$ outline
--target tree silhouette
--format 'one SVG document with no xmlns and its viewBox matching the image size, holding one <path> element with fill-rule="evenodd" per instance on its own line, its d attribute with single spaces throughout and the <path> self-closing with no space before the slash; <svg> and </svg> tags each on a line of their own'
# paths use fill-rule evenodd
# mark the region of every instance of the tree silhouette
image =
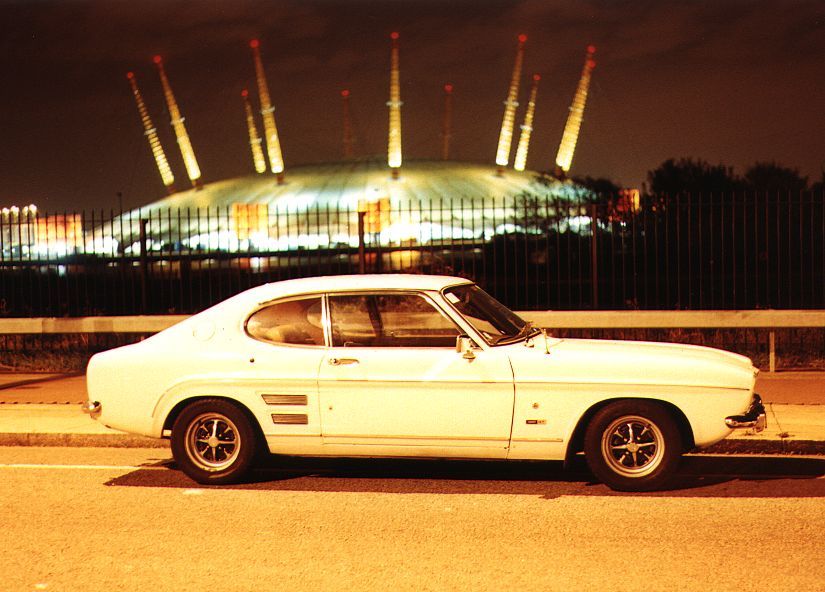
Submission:
<svg viewBox="0 0 825 592">
<path fill-rule="evenodd" d="M 671 158 L 665 161 L 655 169 L 648 172 L 646 187 L 649 193 L 656 195 L 668 195 L 672 196 L 682 193 L 692 193 L 729 192 L 742 188 L 742 181 L 735 176 L 732 168 L 721 164 L 717 165 L 712 165 L 702 159 L 685 158 L 675 159 Z"/>
<path fill-rule="evenodd" d="M 781 166 L 775 162 L 757 162 L 745 172 L 744 179 L 747 190 L 775 193 L 779 191 L 796 193 L 806 190 L 808 186 L 808 178 L 801 176 L 798 169 L 793 169 Z"/>
</svg>

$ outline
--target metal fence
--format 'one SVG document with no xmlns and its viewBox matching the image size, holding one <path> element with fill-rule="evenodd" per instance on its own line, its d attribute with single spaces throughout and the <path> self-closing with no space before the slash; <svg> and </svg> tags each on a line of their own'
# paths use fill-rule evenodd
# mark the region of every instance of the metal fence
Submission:
<svg viewBox="0 0 825 592">
<path fill-rule="evenodd" d="M 227 208 L 133 210 L 129 212 L 68 212 L 47 215 L 38 211 L 3 211 L 0 221 L 0 316 L 65 316 L 194 313 L 243 289 L 266 282 L 305 276 L 374 272 L 438 273 L 471 277 L 512 308 L 524 310 L 623 309 L 825 309 L 825 213 L 822 193 L 799 193 L 751 193 L 663 196 L 546 198 L 526 194 L 504 199 L 437 199 L 395 203 L 385 200 L 365 204 L 359 209 L 291 203 L 284 206 L 238 202 Z"/>
</svg>

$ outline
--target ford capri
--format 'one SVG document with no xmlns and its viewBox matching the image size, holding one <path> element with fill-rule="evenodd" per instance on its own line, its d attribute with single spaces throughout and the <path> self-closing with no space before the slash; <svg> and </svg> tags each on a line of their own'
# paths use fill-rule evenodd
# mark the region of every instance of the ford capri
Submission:
<svg viewBox="0 0 825 592">
<path fill-rule="evenodd" d="M 268 284 L 245 291 L 140 342 L 92 356 L 87 374 L 89 399 L 83 409 L 106 426 L 134 434 L 169 439 L 176 466 L 200 484 L 226 484 L 245 480 L 262 454 L 326 457 L 392 457 L 569 461 L 581 452 L 595 477 L 616 490 L 641 491 L 662 488 L 675 473 L 683 454 L 719 442 L 737 428 L 765 429 L 765 410 L 754 390 L 757 371 L 745 356 L 705 347 L 662 343 L 555 338 L 518 316 L 466 278 L 421 275 L 360 275 L 297 279 Z"/>
</svg>

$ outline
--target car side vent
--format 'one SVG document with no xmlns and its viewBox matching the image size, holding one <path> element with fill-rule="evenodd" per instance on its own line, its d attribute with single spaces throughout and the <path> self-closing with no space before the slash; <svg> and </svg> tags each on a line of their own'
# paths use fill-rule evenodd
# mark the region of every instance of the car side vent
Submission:
<svg viewBox="0 0 825 592">
<path fill-rule="evenodd" d="M 276 394 L 263 394 L 262 397 L 264 401 L 267 405 L 290 405 L 303 406 L 307 405 L 308 400 L 306 395 Z"/>
<path fill-rule="evenodd" d="M 272 416 L 273 423 L 277 424 L 298 425 L 303 425 L 308 424 L 308 414 L 281 414 L 273 413 Z"/>
</svg>

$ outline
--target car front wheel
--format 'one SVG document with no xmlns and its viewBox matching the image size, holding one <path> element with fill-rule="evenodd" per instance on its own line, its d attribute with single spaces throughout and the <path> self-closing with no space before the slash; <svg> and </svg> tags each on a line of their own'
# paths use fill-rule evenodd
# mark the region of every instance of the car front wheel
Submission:
<svg viewBox="0 0 825 592">
<path fill-rule="evenodd" d="M 652 402 L 641 400 L 626 400 L 612 403 L 598 411 L 589 423 L 585 435 L 585 454 L 588 465 L 598 479 L 613 489 L 624 491 L 646 491 L 662 488 L 678 468 L 682 453 L 681 440 L 679 428 L 672 416 L 662 407 Z"/>
<path fill-rule="evenodd" d="M 251 468 L 255 456 L 256 434 L 247 416 L 236 406 L 228 401 L 220 399 L 204 399 L 193 403 L 184 408 L 174 423 L 171 438 L 171 448 L 176 463 L 189 477 L 202 484 L 222 484 L 235 483 L 243 479 Z"/>
</svg>

